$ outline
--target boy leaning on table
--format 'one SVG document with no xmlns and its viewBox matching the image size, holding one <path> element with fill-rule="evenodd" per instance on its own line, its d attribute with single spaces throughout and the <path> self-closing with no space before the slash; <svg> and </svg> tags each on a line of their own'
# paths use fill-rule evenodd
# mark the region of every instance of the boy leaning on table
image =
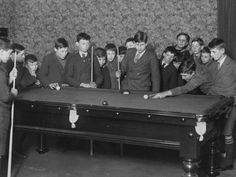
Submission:
<svg viewBox="0 0 236 177">
<path fill-rule="evenodd" d="M 199 74 L 198 79 L 202 78 L 202 82 L 198 82 L 193 89 L 199 86 L 204 83 L 204 77 L 210 74 L 212 78 L 211 79 L 211 85 L 206 95 L 221 95 L 227 97 L 234 97 L 234 100 L 236 100 L 236 61 L 232 60 L 225 52 L 225 44 L 223 40 L 219 38 L 214 38 L 209 44 L 208 46 L 211 52 L 211 56 L 217 63 L 213 69 L 208 70 L 203 74 Z M 226 170 L 233 169 L 233 145 L 234 147 L 233 131 L 236 115 L 236 106 L 234 106 L 225 121 L 223 132 L 224 138 L 224 150 L 225 152 L 222 157 L 220 164 L 220 168 L 222 171 Z M 185 93 L 183 92 L 174 92 L 178 89 L 181 90 L 181 87 L 164 92 L 158 93 L 152 98 L 163 98 L 169 96 L 176 95 L 176 93 Z M 191 89 L 191 82 L 192 78 L 186 85 L 188 84 Z M 233 104 L 236 105 L 236 103 Z"/>
</svg>

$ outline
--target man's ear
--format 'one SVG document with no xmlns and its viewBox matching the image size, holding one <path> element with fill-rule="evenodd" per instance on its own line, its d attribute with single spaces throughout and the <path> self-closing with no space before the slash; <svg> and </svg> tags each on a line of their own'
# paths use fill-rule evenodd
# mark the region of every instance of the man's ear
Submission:
<svg viewBox="0 0 236 177">
<path fill-rule="evenodd" d="M 225 48 L 221 48 L 222 53 L 224 54 L 225 52 Z"/>
<path fill-rule="evenodd" d="M 78 47 L 79 46 L 79 42 L 77 42 L 74 44 Z"/>
<path fill-rule="evenodd" d="M 57 50 L 54 46 L 54 51 L 57 52 Z"/>
</svg>

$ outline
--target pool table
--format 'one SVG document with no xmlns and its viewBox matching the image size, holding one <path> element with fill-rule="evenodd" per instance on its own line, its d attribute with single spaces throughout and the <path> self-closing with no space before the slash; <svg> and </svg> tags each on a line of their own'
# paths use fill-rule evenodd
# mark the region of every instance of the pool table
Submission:
<svg viewBox="0 0 236 177">
<path fill-rule="evenodd" d="M 54 90 L 43 88 L 31 88 L 20 93 L 15 100 L 15 105 L 14 128 L 19 131 L 30 131 L 40 133 L 41 135 L 54 134 L 76 136 L 93 140 L 107 141 L 164 148 L 175 149 L 179 150 L 182 159 L 183 167 L 186 176 L 190 177 L 197 176 L 198 170 L 198 163 L 201 157 L 201 149 L 207 142 L 211 142 L 212 146 L 211 152 L 214 152 L 214 140 L 220 129 L 215 122 L 220 119 L 232 108 L 233 103 L 233 99 L 219 96 L 187 95 L 188 94 L 162 99 L 144 99 L 144 92 L 132 92 L 124 94 L 122 91 L 101 89 L 87 89 L 66 87 L 59 90 Z M 214 165 L 214 160 L 212 156 L 209 174 L 215 176 Z"/>
</svg>

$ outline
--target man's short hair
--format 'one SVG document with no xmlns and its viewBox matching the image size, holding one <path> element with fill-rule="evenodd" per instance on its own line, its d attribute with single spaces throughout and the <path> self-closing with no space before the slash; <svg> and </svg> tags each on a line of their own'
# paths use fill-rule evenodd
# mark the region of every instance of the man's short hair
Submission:
<svg viewBox="0 0 236 177">
<path fill-rule="evenodd" d="M 119 46 L 118 51 L 119 51 L 119 55 L 123 55 L 126 54 L 127 48 L 124 46 Z"/>
<path fill-rule="evenodd" d="M 148 37 L 146 33 L 141 31 L 139 31 L 135 34 L 134 38 L 134 42 L 138 43 L 143 42 L 147 43 L 148 39 Z"/>
<path fill-rule="evenodd" d="M 95 51 L 95 56 L 100 57 L 106 57 L 106 50 L 102 48 L 98 47 L 100 48 L 96 48 Z"/>
<path fill-rule="evenodd" d="M 198 37 L 197 38 L 193 38 L 191 42 L 191 43 L 195 42 L 199 42 L 197 43 L 201 46 L 205 45 L 204 44 L 204 42 L 202 38 Z"/>
<path fill-rule="evenodd" d="M 186 37 L 188 44 L 190 40 L 190 36 L 186 33 L 183 32 L 179 33 L 176 37 L 176 39 L 180 38 L 178 37 L 182 35 Z"/>
<path fill-rule="evenodd" d="M 209 48 L 208 47 L 204 47 L 201 51 L 201 53 L 206 53 L 211 54 L 211 52 Z"/>
<path fill-rule="evenodd" d="M 127 44 L 129 42 L 134 42 L 134 38 L 132 37 L 130 37 L 126 39 L 125 44 Z"/>
<path fill-rule="evenodd" d="M 221 49 L 221 48 L 225 49 L 225 44 L 223 39 L 219 38 L 214 38 L 208 45 L 209 48 L 212 49 L 217 48 Z"/>
<path fill-rule="evenodd" d="M 173 46 L 169 46 L 167 47 L 166 48 L 163 53 L 169 52 L 175 55 L 174 56 L 178 55 L 177 54 L 177 51 L 175 47 Z"/>
<path fill-rule="evenodd" d="M 68 41 L 64 38 L 58 38 L 55 42 L 55 47 L 56 49 L 69 47 Z"/>
<path fill-rule="evenodd" d="M 108 43 L 105 47 L 106 52 L 107 51 L 110 50 L 116 53 L 117 55 L 117 50 L 116 45 L 112 43 Z"/>
<path fill-rule="evenodd" d="M 11 46 L 11 47 L 13 50 L 13 52 L 19 53 L 20 52 L 26 49 L 25 48 L 23 45 L 17 43 L 13 43 Z"/>
<path fill-rule="evenodd" d="M 28 54 L 29 55 L 26 55 L 25 60 L 26 64 L 28 61 L 37 62 L 38 61 L 36 56 L 32 54 Z"/>
<path fill-rule="evenodd" d="M 88 34 L 83 32 L 84 33 L 79 33 L 77 36 L 77 41 L 78 43 L 81 39 L 90 41 L 91 38 L 89 34 L 88 36 Z"/>
</svg>

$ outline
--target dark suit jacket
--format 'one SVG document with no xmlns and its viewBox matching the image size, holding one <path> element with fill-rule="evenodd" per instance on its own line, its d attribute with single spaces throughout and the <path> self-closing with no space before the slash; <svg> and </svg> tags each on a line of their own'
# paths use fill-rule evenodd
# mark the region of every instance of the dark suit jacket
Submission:
<svg viewBox="0 0 236 177">
<path fill-rule="evenodd" d="M 73 56 L 70 61 L 68 67 L 68 71 L 66 74 L 66 80 L 68 84 L 74 87 L 80 87 L 80 84 L 83 83 L 90 83 L 91 77 L 91 57 L 89 52 L 86 58 L 81 58 L 79 52 Z M 94 81 L 99 88 L 103 81 L 103 77 L 102 77 L 99 65 L 98 60 L 95 59 L 95 56 L 93 62 L 93 83 Z"/>
<path fill-rule="evenodd" d="M 6 151 L 7 142 L 8 134 L 10 119 L 10 102 L 13 97 L 13 96 L 9 90 L 8 84 L 7 71 L 5 67 L 1 63 L 0 66 L 0 138 L 0 156 L 1 156 L 5 155 Z"/>
<path fill-rule="evenodd" d="M 38 78 L 31 75 L 29 71 L 25 66 L 23 69 L 23 72 L 21 80 L 19 82 L 19 88 L 20 90 L 24 89 L 28 87 L 35 86 L 33 85 L 37 82 Z M 36 75 L 38 75 L 38 72 L 36 72 Z"/>
<path fill-rule="evenodd" d="M 134 49 L 128 49 L 124 58 L 122 61 L 121 66 L 122 74 L 124 74 L 124 78 L 122 81 L 121 85 L 122 89 L 133 90 L 154 91 L 158 92 L 160 89 L 160 65 L 158 60 L 154 51 L 150 50 L 147 49 L 145 52 L 137 62 L 137 63 L 134 62 L 134 58 L 137 50 L 133 48 Z"/>
<path fill-rule="evenodd" d="M 100 68 L 101 69 L 101 73 L 103 77 L 103 81 L 101 85 L 100 84 L 100 88 L 107 89 L 111 89 L 111 82 L 110 73 L 108 67 L 105 65 Z"/>
<path fill-rule="evenodd" d="M 23 68 L 24 68 L 23 64 L 25 63 L 21 62 L 18 62 L 18 61 L 16 62 L 17 76 L 15 81 L 15 85 L 16 89 L 20 89 L 20 80 L 22 79 L 23 73 Z M 8 62 L 4 64 L 8 74 L 10 73 L 14 66 L 14 62 L 10 59 L 7 61 Z"/>
<path fill-rule="evenodd" d="M 56 55 L 55 52 L 52 52 L 44 57 L 43 62 L 40 68 L 39 73 L 39 79 L 43 86 L 47 87 L 49 84 L 53 83 L 57 83 L 61 84 L 65 83 L 65 73 L 67 72 L 68 68 L 68 63 L 72 56 L 72 54 L 67 54 L 66 59 L 65 57 L 66 63 L 65 61 L 65 66 L 63 67 Z"/>
<path fill-rule="evenodd" d="M 161 90 L 159 91 L 164 91 L 177 87 L 178 79 L 177 70 L 175 66 L 174 66 L 172 61 L 169 65 L 164 68 L 165 67 L 161 66 Z"/>
</svg>

